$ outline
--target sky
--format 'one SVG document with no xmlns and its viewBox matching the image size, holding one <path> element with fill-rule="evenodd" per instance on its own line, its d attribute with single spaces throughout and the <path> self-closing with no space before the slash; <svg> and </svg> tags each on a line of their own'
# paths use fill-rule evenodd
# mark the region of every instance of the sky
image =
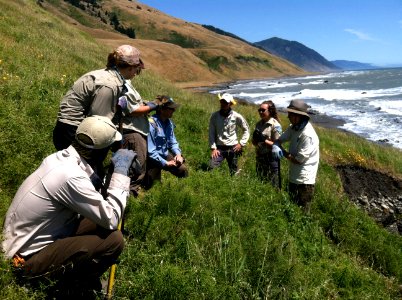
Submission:
<svg viewBox="0 0 402 300">
<path fill-rule="evenodd" d="M 397 66 L 402 66 L 402 0 L 249 0 L 245 1 L 237 0 L 143 0 L 139 1 L 172 16 L 186 21 L 213 26 L 236 35 L 250 42 L 256 42 L 275 37 L 298 42 L 316 51 L 328 60 L 348 60 L 388 67 Z"/>
</svg>

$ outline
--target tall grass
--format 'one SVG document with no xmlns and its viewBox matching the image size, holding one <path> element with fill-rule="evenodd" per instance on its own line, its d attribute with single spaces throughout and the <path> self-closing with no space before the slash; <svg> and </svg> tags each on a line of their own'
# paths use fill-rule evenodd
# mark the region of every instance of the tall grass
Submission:
<svg viewBox="0 0 402 300">
<path fill-rule="evenodd" d="M 383 230 L 361 211 L 351 205 L 343 193 L 341 183 L 334 168 L 335 164 L 357 164 L 378 169 L 397 176 L 402 176 L 402 160 L 400 151 L 370 143 L 354 135 L 332 130 L 317 128 L 321 143 L 322 155 L 311 216 L 304 215 L 298 207 L 290 202 L 286 191 L 279 192 L 256 178 L 254 169 L 255 161 L 253 145 L 248 145 L 240 163 L 243 172 L 237 177 L 229 177 L 227 166 L 210 172 L 204 171 L 209 156 L 207 127 L 210 114 L 220 106 L 216 97 L 177 89 L 149 71 L 134 79 L 134 84 L 145 99 L 151 99 L 159 94 L 168 94 L 183 106 L 175 113 L 176 134 L 189 166 L 190 176 L 180 180 L 164 173 L 162 182 L 138 198 L 130 198 L 125 217 L 125 231 L 126 245 L 117 269 L 115 297 L 121 299 L 397 299 L 401 297 L 398 287 L 402 282 L 402 239 Z M 0 215 L 3 217 L 19 185 L 40 163 L 45 156 L 54 152 L 51 136 L 61 98 L 77 77 L 90 70 L 104 67 L 108 49 L 99 45 L 91 38 L 50 15 L 32 1 L 12 1 L 0 0 L 0 165 Z M 41 290 L 21 287 L 16 281 L 8 262 L 0 260 L 0 298 L 5 299 L 42 299 L 46 288 Z M 239 105 L 234 108 L 244 115 L 252 128 L 259 119 L 254 106 Z M 283 178 L 286 185 L 287 163 L 283 161 Z"/>
</svg>

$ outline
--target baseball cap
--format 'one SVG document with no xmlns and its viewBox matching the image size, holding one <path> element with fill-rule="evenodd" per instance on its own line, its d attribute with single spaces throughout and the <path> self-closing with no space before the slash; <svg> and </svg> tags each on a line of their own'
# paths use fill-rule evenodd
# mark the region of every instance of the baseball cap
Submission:
<svg viewBox="0 0 402 300">
<path fill-rule="evenodd" d="M 162 108 L 170 108 L 175 109 L 179 107 L 181 105 L 177 103 L 171 97 L 163 95 L 159 96 L 159 95 L 155 98 L 159 101 Z"/>
<path fill-rule="evenodd" d="M 116 141 L 120 141 L 122 139 L 122 135 L 118 132 L 116 127 L 109 118 L 101 116 L 91 116 L 84 119 L 77 128 L 75 137 L 78 143 L 83 146 L 90 149 L 102 149 L 107 147 L 111 145 Z"/>
<path fill-rule="evenodd" d="M 236 102 L 231 94 L 227 93 L 223 93 L 225 94 L 218 94 L 219 101 L 220 100 L 224 100 L 228 103 L 232 103 L 233 105 L 237 103 Z"/>
</svg>

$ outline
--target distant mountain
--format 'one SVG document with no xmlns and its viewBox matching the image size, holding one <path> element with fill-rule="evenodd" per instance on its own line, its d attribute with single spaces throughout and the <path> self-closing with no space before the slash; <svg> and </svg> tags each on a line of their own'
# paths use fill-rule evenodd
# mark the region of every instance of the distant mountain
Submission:
<svg viewBox="0 0 402 300">
<path fill-rule="evenodd" d="M 341 60 L 335 60 L 330 62 L 334 64 L 334 65 L 343 70 L 360 70 L 375 69 L 380 68 L 380 67 L 367 63 L 363 63 L 355 61 Z"/>
<path fill-rule="evenodd" d="M 261 47 L 267 51 L 273 54 L 283 58 L 293 63 L 298 66 L 307 71 L 314 72 L 326 72 L 330 71 L 339 70 L 340 68 L 335 65 L 327 60 L 317 52 L 296 41 L 291 41 L 275 37 L 258 42 L 254 43 L 256 45 Z"/>
</svg>

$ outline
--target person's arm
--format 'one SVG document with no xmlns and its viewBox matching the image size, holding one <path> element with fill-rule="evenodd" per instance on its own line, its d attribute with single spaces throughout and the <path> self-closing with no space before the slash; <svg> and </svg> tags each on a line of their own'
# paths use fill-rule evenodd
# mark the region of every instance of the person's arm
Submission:
<svg viewBox="0 0 402 300">
<path fill-rule="evenodd" d="M 214 118 L 214 114 L 212 114 L 209 121 L 209 145 L 212 150 L 216 149 L 216 145 L 217 135 L 215 122 Z"/>
<path fill-rule="evenodd" d="M 107 197 L 105 200 L 102 196 L 94 187 L 90 179 L 86 176 L 78 176 L 70 178 L 61 189 L 57 196 L 58 200 L 62 202 L 71 209 L 106 229 L 113 230 L 117 229 L 118 224 L 126 205 L 126 201 L 129 194 L 129 190 L 130 178 L 121 174 L 113 173 L 107 192 Z"/>
<path fill-rule="evenodd" d="M 179 144 L 175 136 L 174 131 L 174 127 L 175 127 L 174 123 L 170 120 L 169 121 L 169 126 L 167 131 L 167 135 L 166 137 L 168 148 L 175 156 L 179 154 L 181 154 L 181 150 L 179 146 Z"/>
<path fill-rule="evenodd" d="M 250 130 L 247 122 L 243 116 L 239 115 L 238 121 L 238 125 L 242 128 L 243 133 L 241 138 L 239 142 L 239 144 L 243 147 L 246 145 L 250 137 Z"/>
<path fill-rule="evenodd" d="M 293 156 L 290 152 L 289 154 L 286 158 L 292 162 L 296 164 L 302 164 L 310 157 L 313 150 L 314 150 L 312 140 L 312 138 L 308 136 L 302 135 L 299 140 L 298 143 L 297 148 L 297 152 Z"/>
<path fill-rule="evenodd" d="M 220 155 L 220 151 L 217 148 L 216 142 L 217 138 L 217 133 L 216 124 L 215 118 L 213 113 L 210 118 L 209 125 L 209 144 L 211 151 L 211 156 L 212 158 L 216 158 Z"/>
</svg>

